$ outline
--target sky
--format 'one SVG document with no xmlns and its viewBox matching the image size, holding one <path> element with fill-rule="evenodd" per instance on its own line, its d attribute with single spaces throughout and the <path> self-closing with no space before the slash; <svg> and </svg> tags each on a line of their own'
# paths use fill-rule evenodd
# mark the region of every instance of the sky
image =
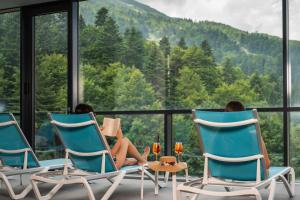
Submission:
<svg viewBox="0 0 300 200">
<path fill-rule="evenodd" d="M 201 21 L 205 20 L 223 23 L 245 31 L 264 33 L 277 36 L 282 37 L 282 0 L 137 0 L 140 2 L 150 6 L 171 17 L 186 18 L 196 21 Z M 290 38 L 300 40 L 300 27 L 297 23 L 300 19 L 300 0 L 290 0 Z"/>
</svg>

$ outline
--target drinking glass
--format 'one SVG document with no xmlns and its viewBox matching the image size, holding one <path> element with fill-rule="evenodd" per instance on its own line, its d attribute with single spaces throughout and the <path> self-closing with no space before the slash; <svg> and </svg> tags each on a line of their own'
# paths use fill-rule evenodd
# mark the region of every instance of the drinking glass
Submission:
<svg viewBox="0 0 300 200">
<path fill-rule="evenodd" d="M 158 158 L 159 153 L 160 155 L 161 148 L 160 143 L 156 143 L 158 142 L 154 143 L 153 142 L 152 149 L 153 154 L 154 153 L 156 157 L 156 162 Z"/>
<path fill-rule="evenodd" d="M 175 145 L 175 152 L 178 157 L 178 162 L 180 162 L 181 161 L 180 156 L 182 155 L 183 151 L 183 146 L 182 142 L 176 142 Z"/>
</svg>

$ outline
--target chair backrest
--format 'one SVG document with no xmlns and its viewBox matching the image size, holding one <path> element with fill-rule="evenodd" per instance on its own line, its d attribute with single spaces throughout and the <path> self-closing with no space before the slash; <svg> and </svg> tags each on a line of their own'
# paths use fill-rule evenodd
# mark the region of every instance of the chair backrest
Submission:
<svg viewBox="0 0 300 200">
<path fill-rule="evenodd" d="M 258 122 L 239 126 L 227 127 L 213 126 L 201 123 L 195 123 L 199 134 L 200 143 L 203 153 L 209 153 L 218 156 L 232 158 L 237 158 L 257 155 L 262 154 L 260 130 Z M 257 161 L 237 162 L 222 162 L 209 159 L 208 168 L 211 176 L 226 179 L 245 181 L 256 181 Z M 249 110 L 237 112 L 212 112 L 208 111 L 194 110 L 193 113 L 195 122 L 198 119 L 210 122 L 226 123 L 235 122 L 239 122 L 258 118 L 256 110 Z M 261 178 L 263 181 L 266 177 L 265 162 L 262 158 L 261 167 Z"/>
<path fill-rule="evenodd" d="M 40 166 L 38 161 L 30 146 L 18 124 L 16 120 L 12 114 L 7 113 L 3 113 L 1 114 L 0 115 L 0 149 L 3 150 L 14 150 L 25 149 L 27 148 L 31 150 L 28 152 L 27 167 L 29 168 L 38 167 Z M 22 153 L 11 154 L 9 153 L 0 152 L 0 159 L 3 164 L 7 166 L 16 167 L 23 167 L 24 161 L 24 156 L 25 156 L 24 152 Z"/>
<path fill-rule="evenodd" d="M 90 121 L 94 121 L 94 123 L 82 126 L 74 127 L 65 127 L 54 124 L 58 132 L 58 134 L 65 148 L 77 152 L 88 153 L 101 151 L 108 150 L 108 146 L 105 138 L 100 132 L 95 118 L 92 113 L 82 114 L 55 114 L 51 113 L 49 115 L 52 122 L 57 122 L 67 124 L 75 124 L 84 123 Z M 87 157 L 83 156 L 78 156 L 70 154 L 70 158 L 73 164 L 76 168 L 91 172 L 103 172 L 102 167 L 102 156 L 91 156 Z M 114 162 L 110 153 L 105 155 L 105 172 L 112 172 L 117 170 Z"/>
</svg>

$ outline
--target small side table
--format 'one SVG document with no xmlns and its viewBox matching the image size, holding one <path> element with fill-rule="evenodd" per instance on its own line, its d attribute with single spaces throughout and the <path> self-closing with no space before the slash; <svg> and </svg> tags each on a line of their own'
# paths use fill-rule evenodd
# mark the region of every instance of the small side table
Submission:
<svg viewBox="0 0 300 200">
<path fill-rule="evenodd" d="M 175 200 L 177 199 L 176 192 L 177 184 L 176 177 L 176 173 L 180 171 L 185 170 L 185 173 L 186 181 L 188 181 L 188 168 L 187 163 L 183 162 L 176 163 L 173 165 L 163 163 L 160 161 L 154 161 L 156 162 L 149 163 L 149 168 L 155 171 L 155 195 L 159 194 L 158 193 L 158 178 L 159 172 L 166 172 L 165 181 L 166 184 L 167 182 L 169 173 L 173 174 L 172 175 L 172 180 L 173 200 Z M 176 160 L 175 156 L 174 159 Z"/>
</svg>

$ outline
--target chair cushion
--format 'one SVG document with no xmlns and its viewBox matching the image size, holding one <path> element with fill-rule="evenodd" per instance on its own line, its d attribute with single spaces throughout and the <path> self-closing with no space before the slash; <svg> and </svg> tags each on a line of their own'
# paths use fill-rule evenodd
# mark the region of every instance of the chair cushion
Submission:
<svg viewBox="0 0 300 200">
<path fill-rule="evenodd" d="M 290 167 L 275 167 L 271 166 L 269 169 L 269 174 L 268 178 L 269 178 L 280 175 L 281 174 L 285 174 L 289 172 L 290 171 Z"/>
<path fill-rule="evenodd" d="M 43 167 L 58 168 L 59 168 L 63 167 L 65 163 L 65 159 L 63 158 L 59 158 L 61 159 L 55 159 L 47 160 L 39 161 L 40 166 Z M 69 160 L 68 159 L 68 163 L 71 167 L 72 166 L 72 162 Z"/>
</svg>

